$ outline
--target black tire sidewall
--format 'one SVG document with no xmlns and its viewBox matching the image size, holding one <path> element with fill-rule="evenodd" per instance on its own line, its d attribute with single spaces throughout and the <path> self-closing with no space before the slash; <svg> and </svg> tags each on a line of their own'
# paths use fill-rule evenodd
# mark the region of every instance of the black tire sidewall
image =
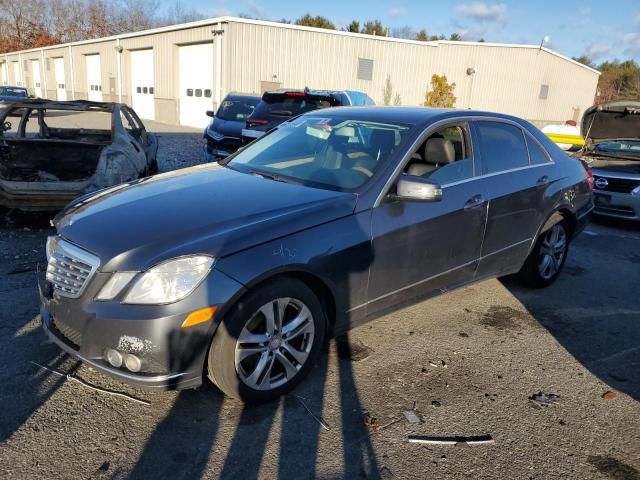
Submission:
<svg viewBox="0 0 640 480">
<path fill-rule="evenodd" d="M 302 380 L 313 366 L 322 348 L 326 330 L 326 315 L 319 299 L 307 285 L 301 281 L 291 277 L 281 277 L 258 286 L 240 299 L 222 320 L 213 338 L 208 356 L 208 376 L 225 394 L 247 403 L 263 402 L 275 399 L 289 392 Z M 315 327 L 314 340 L 309 357 L 298 373 L 287 383 L 273 390 L 265 391 L 251 389 L 240 380 L 235 369 L 235 350 L 237 338 L 248 320 L 258 309 L 270 301 L 282 297 L 290 297 L 302 301 L 310 310 L 313 316 Z"/>
</svg>

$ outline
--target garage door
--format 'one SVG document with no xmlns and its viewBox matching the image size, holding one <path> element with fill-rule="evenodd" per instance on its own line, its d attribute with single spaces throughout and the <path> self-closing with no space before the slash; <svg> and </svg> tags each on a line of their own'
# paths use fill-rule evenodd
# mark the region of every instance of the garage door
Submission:
<svg viewBox="0 0 640 480">
<path fill-rule="evenodd" d="M 35 96 L 39 98 L 43 98 L 43 92 L 41 83 L 40 64 L 40 60 L 31 60 L 31 64 L 33 75 L 33 88 Z"/>
<path fill-rule="evenodd" d="M 101 102 L 103 100 L 102 93 L 101 76 L 100 55 L 98 54 L 86 56 L 86 68 L 88 91 L 87 96 L 88 100 Z"/>
<path fill-rule="evenodd" d="M 202 44 L 179 47 L 179 65 L 180 79 L 179 83 L 180 121 L 182 125 L 204 128 L 210 121 L 205 112 L 213 108 L 213 43 Z"/>
<path fill-rule="evenodd" d="M 131 51 L 131 81 L 132 103 L 133 108 L 140 118 L 155 120 L 154 91 L 154 73 L 153 50 L 148 48 L 148 50 Z"/>
<path fill-rule="evenodd" d="M 12 68 L 13 78 L 16 86 L 22 86 L 22 79 L 19 62 L 17 61 L 13 61 L 12 64 Z"/>
<path fill-rule="evenodd" d="M 54 65 L 56 86 L 56 90 L 57 100 L 62 101 L 67 101 L 66 85 L 64 63 L 64 58 L 60 57 L 58 58 L 54 58 Z"/>
</svg>

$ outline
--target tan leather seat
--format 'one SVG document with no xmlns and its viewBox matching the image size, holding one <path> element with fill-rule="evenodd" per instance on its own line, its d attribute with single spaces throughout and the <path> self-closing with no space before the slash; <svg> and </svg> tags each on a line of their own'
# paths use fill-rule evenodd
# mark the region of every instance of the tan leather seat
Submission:
<svg viewBox="0 0 640 480">
<path fill-rule="evenodd" d="M 426 141 L 422 157 L 422 161 L 418 161 L 412 160 L 412 162 L 407 170 L 407 175 L 424 176 L 430 173 L 440 167 L 455 162 L 455 149 L 453 143 L 449 140 L 438 137 L 431 137 Z"/>
</svg>

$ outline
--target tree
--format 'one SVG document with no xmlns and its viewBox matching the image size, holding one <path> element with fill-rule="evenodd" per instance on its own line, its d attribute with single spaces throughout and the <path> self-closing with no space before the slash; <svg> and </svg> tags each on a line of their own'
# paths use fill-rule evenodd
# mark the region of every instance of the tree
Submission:
<svg viewBox="0 0 640 480">
<path fill-rule="evenodd" d="M 455 83 L 448 84 L 446 75 L 439 76 L 441 75 L 434 74 L 431 79 L 431 90 L 426 91 L 424 106 L 444 108 L 451 108 L 455 106 L 456 98 L 453 93 L 456 86 Z"/>
<path fill-rule="evenodd" d="M 383 104 L 386 106 L 390 105 L 393 95 L 393 87 L 391 82 L 390 75 L 387 75 L 384 88 L 383 89 Z"/>
<path fill-rule="evenodd" d="M 361 33 L 372 35 L 381 36 L 387 36 L 387 30 L 382 24 L 379 20 L 370 20 L 365 23 L 361 31 Z"/>
<path fill-rule="evenodd" d="M 416 33 L 410 26 L 406 25 L 407 26 L 393 28 L 391 31 L 391 36 L 395 38 L 410 39 L 415 39 Z"/>
<path fill-rule="evenodd" d="M 359 33 L 360 31 L 360 23 L 356 20 L 352 20 L 347 27 L 344 28 L 345 31 L 355 33 Z"/>
<path fill-rule="evenodd" d="M 582 55 L 578 57 L 572 57 L 573 60 L 580 63 L 590 67 L 595 68 L 595 67 L 592 61 L 589 57 L 585 55 Z"/>
<path fill-rule="evenodd" d="M 401 97 L 399 93 L 396 93 L 394 97 L 393 104 L 393 105 L 398 106 L 402 104 L 402 102 Z"/>
<path fill-rule="evenodd" d="M 598 84 L 598 88 L 599 94 L 596 98 L 596 103 L 602 103 L 613 100 L 622 99 L 631 99 L 640 100 L 640 67 L 633 59 L 621 62 L 616 60 L 611 62 L 607 61 L 600 64 L 598 68 L 601 72 Z"/>
<path fill-rule="evenodd" d="M 416 35 L 415 40 L 422 41 L 428 41 L 428 37 L 427 33 L 425 29 L 421 29 Z"/>
<path fill-rule="evenodd" d="M 451 34 L 449 38 L 450 41 L 461 41 L 462 39 L 461 35 L 458 33 L 455 32 Z"/>
<path fill-rule="evenodd" d="M 334 24 L 330 20 L 325 17 L 319 15 L 314 17 L 309 14 L 307 14 L 299 18 L 293 22 L 297 25 L 299 25 L 320 28 L 335 30 L 336 28 Z"/>
<path fill-rule="evenodd" d="M 432 35 L 429 37 L 429 41 L 432 41 L 445 40 L 445 39 L 444 35 Z"/>
<path fill-rule="evenodd" d="M 479 41 L 477 42 L 481 43 L 485 43 L 485 39 L 483 38 L 481 38 L 477 40 Z"/>
</svg>

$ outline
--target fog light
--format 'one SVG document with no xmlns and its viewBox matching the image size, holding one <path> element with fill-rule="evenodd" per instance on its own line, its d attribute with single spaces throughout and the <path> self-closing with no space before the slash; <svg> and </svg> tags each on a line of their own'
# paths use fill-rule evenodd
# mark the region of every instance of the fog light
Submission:
<svg viewBox="0 0 640 480">
<path fill-rule="evenodd" d="M 132 354 L 127 354 L 124 359 L 125 365 L 127 369 L 133 372 L 139 372 L 141 369 L 141 360 L 136 356 Z"/>
<path fill-rule="evenodd" d="M 118 368 L 122 366 L 123 358 L 122 359 L 122 354 L 116 350 L 112 349 L 107 349 L 106 352 L 105 357 L 109 364 L 116 368 Z"/>
</svg>

